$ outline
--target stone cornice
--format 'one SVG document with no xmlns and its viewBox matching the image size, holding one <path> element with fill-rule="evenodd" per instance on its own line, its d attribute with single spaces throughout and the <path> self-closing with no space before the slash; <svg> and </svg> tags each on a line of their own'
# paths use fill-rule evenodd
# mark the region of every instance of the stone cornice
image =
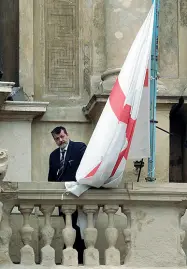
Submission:
<svg viewBox="0 0 187 269">
<path fill-rule="evenodd" d="M 31 121 L 35 118 L 39 116 L 41 116 L 46 112 L 48 104 L 50 104 L 48 102 L 44 102 L 26 101 L 7 101 L 1 106 L 0 111 L 0 120 L 13 120 L 11 119 L 18 120 L 22 120 Z"/>
<path fill-rule="evenodd" d="M 109 96 L 109 93 L 104 93 L 102 94 L 94 94 L 90 99 L 87 105 L 83 107 L 83 111 L 85 116 L 89 119 L 95 121 L 97 121 L 106 103 Z M 170 106 L 173 104 L 178 103 L 180 96 L 157 96 L 157 105 L 162 105 L 162 104 Z M 187 97 L 184 97 L 185 101 L 186 104 L 187 102 Z"/>
</svg>

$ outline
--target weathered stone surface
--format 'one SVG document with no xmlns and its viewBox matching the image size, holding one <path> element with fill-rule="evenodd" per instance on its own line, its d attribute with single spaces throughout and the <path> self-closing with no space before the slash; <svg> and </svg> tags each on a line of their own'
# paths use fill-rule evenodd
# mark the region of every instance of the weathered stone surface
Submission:
<svg viewBox="0 0 187 269">
<path fill-rule="evenodd" d="M 0 148 L 5 148 L 8 150 L 9 158 L 9 168 L 4 179 L 6 181 L 12 181 L 16 182 L 23 181 L 31 181 L 31 122 L 34 117 L 42 115 L 46 110 L 48 103 L 46 102 L 29 102 L 7 101 L 3 106 L 0 111 L 0 138 Z M 12 134 L 12 138 L 11 140 L 8 134 Z M 2 165 L 0 160 L 0 167 Z"/>
<path fill-rule="evenodd" d="M 33 31 L 34 31 L 33 26 L 33 22 L 34 18 L 33 9 L 34 0 L 19 0 L 19 78 L 20 84 L 23 88 L 29 98 L 32 100 L 34 93 L 34 62 L 33 64 L 34 59 L 34 55 L 33 38 L 34 40 Z"/>
<path fill-rule="evenodd" d="M 185 266 L 186 262 L 186 258 L 181 252 L 181 228 L 179 222 L 180 209 L 174 206 L 169 207 L 163 204 L 159 206 L 141 206 L 136 204 L 136 206 L 130 207 L 132 224 L 131 225 L 131 252 L 126 262 L 127 266 L 141 266 L 139 267 L 148 266 L 169 266 Z"/>
<path fill-rule="evenodd" d="M 172 78 L 178 78 L 179 72 L 179 65 L 178 52 L 179 48 L 178 31 L 178 0 L 165 0 L 160 2 L 160 31 L 159 36 L 160 34 L 159 43 L 159 68 L 161 76 L 161 77 Z"/>
<path fill-rule="evenodd" d="M 8 154 L 7 150 L 0 150 L 0 180 L 1 182 L 4 178 L 5 177 L 8 166 Z"/>
<path fill-rule="evenodd" d="M 111 68 L 117 68 L 121 67 L 127 54 L 134 39 L 146 16 L 151 4 L 150 0 L 146 0 L 139 2 L 140 1 L 125 0 L 117 1 L 109 0 L 105 2 L 105 18 L 106 44 L 105 42 L 106 50 L 106 57 L 107 61 L 106 68 L 107 70 Z"/>
<path fill-rule="evenodd" d="M 106 68 L 106 60 L 105 39 L 105 16 L 102 15 L 105 13 L 105 1 L 99 0 L 95 0 L 97 1 L 93 1 L 93 12 L 92 33 L 92 40 L 93 38 L 92 46 L 92 66 L 91 87 L 91 93 L 95 94 L 100 92 L 99 84 L 101 79 L 100 76 L 105 70 Z"/>
<path fill-rule="evenodd" d="M 4 181 L 0 183 L 0 187 L 1 193 L 8 193 L 6 194 L 10 193 L 11 194 L 12 192 L 12 195 L 16 194 L 16 193 L 18 189 L 18 183 L 16 182 L 8 182 Z"/>
<path fill-rule="evenodd" d="M 186 62 L 187 60 L 186 50 L 187 42 L 187 2 L 184 0 L 179 0 L 178 2 L 179 12 L 178 16 L 179 34 L 179 69 L 180 77 L 182 78 L 186 78 L 187 70 Z M 185 90 L 185 95 L 187 95 L 187 93 Z M 186 83 L 187 86 L 187 80 L 185 83 Z"/>
<path fill-rule="evenodd" d="M 42 260 L 41 265 L 44 266 L 54 266 L 55 264 L 55 250 L 49 245 L 44 246 L 41 250 L 41 258 Z"/>
<path fill-rule="evenodd" d="M 21 248 L 20 252 L 21 254 L 21 264 L 26 265 L 34 265 L 35 263 L 35 258 L 34 251 L 32 247 L 28 245 L 26 245 L 22 248 Z"/>
<path fill-rule="evenodd" d="M 13 203 L 9 202 L 11 203 L 4 203 L 0 213 L 1 214 L 0 227 L 0 264 L 7 265 L 11 264 L 12 262 L 10 258 L 9 251 L 9 247 L 10 241 L 12 234 L 12 229 L 10 226 L 10 214 L 12 210 L 13 206 Z M 1 205 L 2 207 L 2 204 Z"/>
</svg>

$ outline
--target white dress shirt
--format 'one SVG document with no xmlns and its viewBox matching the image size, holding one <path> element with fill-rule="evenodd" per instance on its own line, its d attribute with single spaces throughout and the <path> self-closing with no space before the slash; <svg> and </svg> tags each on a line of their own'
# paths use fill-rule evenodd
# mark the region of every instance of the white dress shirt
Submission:
<svg viewBox="0 0 187 269">
<path fill-rule="evenodd" d="M 69 141 L 68 143 L 64 149 L 60 148 L 60 162 L 62 158 L 62 152 L 65 151 L 64 156 L 64 160 L 65 160 L 68 148 L 69 145 Z"/>
</svg>

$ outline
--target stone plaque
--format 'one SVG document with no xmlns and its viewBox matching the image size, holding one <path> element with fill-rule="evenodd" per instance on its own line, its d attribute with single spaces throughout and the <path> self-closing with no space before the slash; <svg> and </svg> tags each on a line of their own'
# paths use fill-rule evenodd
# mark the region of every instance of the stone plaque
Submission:
<svg viewBox="0 0 187 269">
<path fill-rule="evenodd" d="M 59 95 L 65 97 L 75 96 L 79 95 L 79 18 L 78 14 L 79 10 L 79 0 L 45 0 L 45 10 L 44 16 L 45 26 L 45 62 L 46 92 L 47 95 Z"/>
</svg>

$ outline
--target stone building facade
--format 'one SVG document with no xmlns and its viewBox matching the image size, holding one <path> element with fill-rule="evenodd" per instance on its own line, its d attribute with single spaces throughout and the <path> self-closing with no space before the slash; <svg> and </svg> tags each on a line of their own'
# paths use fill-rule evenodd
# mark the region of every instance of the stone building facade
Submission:
<svg viewBox="0 0 187 269">
<path fill-rule="evenodd" d="M 4 72 L 3 80 L 16 82 L 16 86 L 22 87 L 25 94 L 25 102 L 7 102 L 1 106 L 0 117 L 0 148 L 8 149 L 9 155 L 9 167 L 5 181 L 26 182 L 42 182 L 47 180 L 49 154 L 56 147 L 49 132 L 57 125 L 64 125 L 67 129 L 72 140 L 88 142 L 98 118 L 107 99 L 113 84 L 133 41 L 151 6 L 151 0 L 143 0 L 139 1 L 131 0 L 0 0 L 0 31 L 2 35 L 0 42 L 0 66 Z M 181 95 L 187 96 L 187 52 L 187 2 L 183 0 L 160 0 L 159 53 L 159 71 L 157 109 L 158 126 L 170 132 L 170 121 L 169 114 L 172 105 L 176 103 Z M 181 139 L 175 138 L 170 146 L 170 135 L 157 129 L 156 156 L 156 174 L 157 182 L 169 182 L 169 173 L 174 181 L 185 182 L 185 174 L 186 149 L 176 150 L 181 143 Z M 136 182 L 137 174 L 134 170 L 133 162 L 129 160 L 124 177 L 125 182 Z M 147 165 L 145 160 L 145 166 L 142 170 L 140 181 L 144 181 L 147 174 Z M 16 260 L 18 255 L 15 248 L 12 253 Z M 186 116 L 185 104 L 182 112 L 185 120 Z M 170 148 L 177 153 L 170 156 Z M 33 216 L 33 225 L 39 225 Z M 186 136 L 186 131 L 183 135 L 184 140 Z"/>
<path fill-rule="evenodd" d="M 24 131 L 27 139 L 24 143 L 29 144 L 30 150 L 22 153 L 27 160 L 27 164 L 21 165 L 23 161 L 22 155 L 18 158 L 14 159 L 15 152 L 10 150 L 11 166 L 17 170 L 19 166 L 21 171 L 25 176 L 24 180 L 35 181 L 46 180 L 47 176 L 49 154 L 55 146 L 50 135 L 50 130 L 55 126 L 61 124 L 66 126 L 73 140 L 80 140 L 87 143 L 112 87 L 119 69 L 122 65 L 130 47 L 151 5 L 151 0 L 137 1 L 122 0 L 116 1 L 109 0 L 83 1 L 74 0 L 68 1 L 54 0 L 39 1 L 23 0 L 7 1 L 1 1 L 1 15 L 0 28 L 3 36 L 0 43 L 1 59 L 1 65 L 4 72 L 3 80 L 16 82 L 16 86 L 23 87 L 27 101 L 49 102 L 46 113 L 41 117 L 34 119 L 28 128 L 24 126 L 29 123 L 17 121 L 16 126 L 15 137 L 19 137 Z M 180 95 L 185 95 L 187 69 L 186 64 L 186 46 L 187 40 L 186 27 L 186 2 L 181 0 L 160 0 L 159 54 L 159 69 L 160 77 L 158 84 L 157 116 L 158 126 L 169 131 L 169 113 L 172 103 L 177 102 Z M 157 129 L 156 176 L 158 181 L 167 182 L 169 178 L 169 146 L 170 136 Z M 133 167 L 133 162 L 128 162 L 126 180 L 136 181 L 137 176 Z M 7 127 L 3 127 L 1 133 L 5 137 L 0 147 L 12 147 L 6 137 Z M 175 165 L 181 166 L 175 169 L 185 172 L 180 162 L 180 156 L 173 156 Z M 146 177 L 147 169 L 146 164 L 142 173 L 142 181 Z M 184 177 L 179 180 L 176 175 L 172 181 L 184 181 Z M 17 144 L 16 153 L 21 144 L 17 143 Z M 13 125 L 9 131 L 15 130 Z M 29 171 L 25 175 L 23 169 Z M 183 152 L 178 154 L 187 155 Z"/>
</svg>

